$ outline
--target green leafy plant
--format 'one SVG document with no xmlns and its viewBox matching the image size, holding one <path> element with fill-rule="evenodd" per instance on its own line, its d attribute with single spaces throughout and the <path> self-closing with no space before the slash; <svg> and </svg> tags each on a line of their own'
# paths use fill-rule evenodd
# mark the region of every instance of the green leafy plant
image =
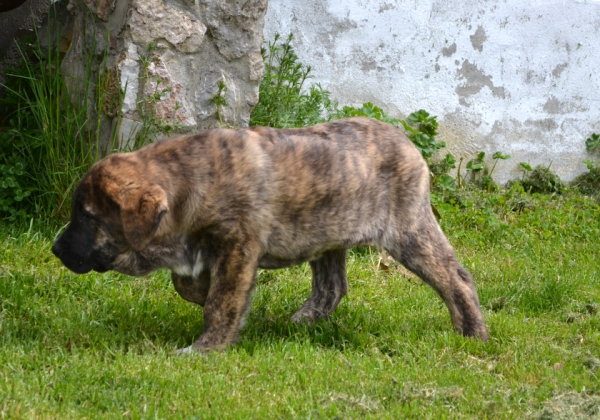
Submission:
<svg viewBox="0 0 600 420">
<path fill-rule="evenodd" d="M 483 151 L 478 153 L 477 157 L 469 161 L 466 166 L 466 170 L 471 173 L 473 177 L 475 177 L 480 174 L 484 172 L 485 166 L 484 162 L 485 152 L 484 153 Z"/>
<path fill-rule="evenodd" d="M 223 126 L 223 123 L 221 111 L 221 107 L 228 106 L 227 99 L 226 101 L 225 93 L 227 92 L 227 88 L 226 84 L 224 80 L 219 80 L 217 84 L 218 91 L 210 100 L 216 107 L 217 117 L 221 126 Z"/>
<path fill-rule="evenodd" d="M 445 142 L 437 142 L 436 139 L 438 126 L 437 117 L 431 115 L 422 109 L 410 114 L 406 120 L 400 120 L 400 122 L 408 134 L 409 139 L 414 143 L 417 148 L 428 162 L 438 149 L 443 148 L 446 146 Z"/>
<path fill-rule="evenodd" d="M 520 165 L 524 171 L 524 173 L 525 173 L 533 171 L 533 168 L 528 163 L 524 162 L 520 162 Z"/>
<path fill-rule="evenodd" d="M 496 183 L 494 183 L 484 162 L 485 152 L 481 151 L 477 156 L 477 157 L 467 162 L 466 169 L 468 174 L 470 174 L 471 181 L 479 188 L 483 190 L 493 190 L 497 189 Z"/>
<path fill-rule="evenodd" d="M 26 165 L 23 159 L 14 154 L 8 157 L 4 155 L 0 154 L 0 171 L 0 216 L 6 217 L 10 221 L 14 221 L 18 218 L 24 219 L 27 215 L 26 211 L 22 208 L 21 203 L 24 199 L 30 196 L 31 192 L 30 188 L 26 187 L 27 183 L 25 177 L 25 173 Z M 0 133 L 0 142 L 4 143 L 7 137 L 7 133 Z"/>
<path fill-rule="evenodd" d="M 586 164 L 587 170 L 589 171 L 580 175 L 573 181 L 572 185 L 578 189 L 582 193 L 586 195 L 594 197 L 600 202 L 600 166 L 594 160 L 587 159 L 582 162 Z"/>
<path fill-rule="evenodd" d="M 586 164 L 586 166 L 589 171 L 593 171 L 597 166 L 597 164 L 593 161 L 589 159 L 585 159 L 585 160 L 581 161 Z"/>
<path fill-rule="evenodd" d="M 372 118 L 380 121 L 389 123 L 399 128 L 400 122 L 401 121 L 386 114 L 382 108 L 375 106 L 372 102 L 367 102 L 362 105 L 362 107 L 358 108 L 353 107 L 349 106 L 344 106 L 339 116 L 337 116 L 341 118 L 348 117 L 355 117 L 359 116 L 368 118 Z"/>
<path fill-rule="evenodd" d="M 588 151 L 594 151 L 600 144 L 600 135 L 595 133 L 593 133 L 590 137 L 586 139 L 586 147 Z"/>
<path fill-rule="evenodd" d="M 439 190 L 443 193 L 447 191 L 456 191 L 456 183 L 454 178 L 449 173 L 451 170 L 456 168 L 456 159 L 452 154 L 448 153 L 442 161 L 431 163 L 429 166 L 431 171 L 434 176 L 433 181 L 433 186 L 434 190 Z"/>
<path fill-rule="evenodd" d="M 485 152 L 478 153 L 477 157 L 469 161 L 466 166 L 467 172 L 471 174 L 471 179 L 478 188 L 488 191 L 495 191 L 499 189 L 498 185 L 493 180 L 492 176 L 499 160 L 506 160 L 510 158 L 510 155 L 504 154 L 500 151 L 495 152 L 492 156 L 494 163 L 491 170 L 488 170 L 484 160 L 485 156 Z"/>
<path fill-rule="evenodd" d="M 259 102 L 252 111 L 250 118 L 250 125 L 261 125 L 282 128 L 308 126 L 331 119 L 337 111 L 336 104 L 330 100 L 330 93 L 318 84 L 312 85 L 307 91 L 304 87 L 306 80 L 310 78 L 311 67 L 301 64 L 292 46 L 293 34 L 289 35 L 285 41 L 280 43 L 280 35 L 276 34 L 273 42 L 268 42 L 266 48 L 262 48 L 261 51 L 265 65 L 264 77 L 260 86 Z"/>
<path fill-rule="evenodd" d="M 455 181 L 453 177 L 447 174 L 444 174 L 439 177 L 434 178 L 434 185 L 443 191 L 454 191 L 456 190 L 456 186 Z"/>
<path fill-rule="evenodd" d="M 506 155 L 501 152 L 502 151 L 496 151 L 498 152 L 494 153 L 492 157 L 494 161 L 494 164 L 490 172 L 489 176 L 491 177 L 497 164 L 499 160 L 506 160 L 510 159 L 510 155 Z"/>
</svg>

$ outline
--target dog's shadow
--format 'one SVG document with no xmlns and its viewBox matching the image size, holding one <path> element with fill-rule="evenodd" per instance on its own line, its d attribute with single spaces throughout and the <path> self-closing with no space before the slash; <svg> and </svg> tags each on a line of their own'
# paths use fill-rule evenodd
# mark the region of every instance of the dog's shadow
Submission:
<svg viewBox="0 0 600 420">
<path fill-rule="evenodd" d="M 142 299 L 139 305 L 134 307 L 126 300 L 115 300 L 101 310 L 89 312 L 94 321 L 86 326 L 74 327 L 68 335 L 65 330 L 58 333 L 64 337 L 63 346 L 68 350 L 74 347 L 81 348 L 95 347 L 111 349 L 111 351 L 144 351 L 148 348 L 164 348 L 168 351 L 189 346 L 199 337 L 204 327 L 204 323 L 202 307 L 185 301 L 173 291 L 171 296 L 158 303 Z M 406 326 L 400 326 L 400 331 L 392 331 L 394 326 L 388 326 L 379 314 L 367 313 L 359 308 L 342 303 L 335 313 L 326 319 L 319 319 L 310 324 L 306 323 L 296 323 L 291 320 L 294 310 L 288 312 L 281 308 L 276 308 L 276 312 L 266 312 L 260 307 L 253 307 L 248 314 L 245 325 L 240 332 L 240 340 L 231 348 L 252 354 L 261 349 L 290 344 L 299 344 L 340 351 L 349 350 L 361 350 L 376 346 L 382 350 L 394 344 L 399 337 L 397 333 L 406 334 Z M 432 326 L 420 325 L 412 325 L 418 330 L 424 331 Z"/>
<path fill-rule="evenodd" d="M 204 327 L 203 308 L 198 305 L 185 301 L 175 292 L 168 276 L 161 276 L 138 280 L 139 284 L 123 294 L 118 296 L 118 290 L 99 286 L 105 292 L 85 292 L 86 287 L 72 291 L 79 296 L 75 307 L 50 321 L 47 327 L 53 330 L 44 335 L 55 344 L 68 350 L 74 348 L 105 348 L 124 351 L 142 351 L 149 346 L 170 349 L 187 347 L 199 337 Z M 240 332 L 240 341 L 232 347 L 251 353 L 261 348 L 267 348 L 284 343 L 293 343 L 337 350 L 363 350 L 370 347 L 387 348 L 397 347 L 398 340 L 414 341 L 437 331 L 447 331 L 451 326 L 442 310 L 434 319 L 416 314 L 399 323 L 390 322 L 389 316 L 382 311 L 368 309 L 359 303 L 344 300 L 329 318 L 317 320 L 311 324 L 294 322 L 290 319 L 303 302 L 302 294 L 297 294 L 280 300 L 266 295 L 254 301 L 247 316 L 245 325 Z"/>
<path fill-rule="evenodd" d="M 239 340 L 232 348 L 252 354 L 263 349 L 298 344 L 339 351 L 361 351 L 374 348 L 390 356 L 396 355 L 400 351 L 399 344 L 404 341 L 412 343 L 428 339 L 452 330 L 452 325 L 444 311 L 432 317 L 423 317 L 416 314 L 399 324 L 391 324 L 385 314 L 377 311 L 367 310 L 360 305 L 342 303 L 329 318 L 319 319 L 311 323 L 296 323 L 291 320 L 294 310 L 278 307 L 271 311 L 260 305 L 251 308 L 244 327 L 240 332 Z M 177 331 L 171 331 L 175 336 L 158 338 L 169 345 L 180 347 L 191 345 L 201 332 L 204 324 L 201 307 L 190 304 L 195 310 L 195 314 L 185 313 L 177 316 L 172 325 L 179 325 Z M 188 302 L 180 302 L 176 304 L 186 306 Z M 298 299 L 297 305 L 301 307 L 302 301 Z"/>
<path fill-rule="evenodd" d="M 117 303 L 112 307 L 109 315 L 98 321 L 98 334 L 109 348 L 113 346 L 128 348 L 144 346 L 149 342 L 158 347 L 177 348 L 187 347 L 199 337 L 204 327 L 203 307 L 184 301 L 176 295 L 159 307 L 147 307 L 133 310 L 129 305 Z M 252 353 L 260 347 L 269 347 L 276 343 L 310 343 L 315 346 L 334 349 L 360 348 L 365 345 L 365 339 L 358 333 L 363 327 L 356 328 L 357 323 L 363 325 L 369 322 L 359 315 L 342 310 L 327 319 L 321 319 L 309 324 L 292 322 L 291 317 L 294 311 L 265 316 L 260 309 L 252 308 L 239 335 L 239 340 L 233 347 Z"/>
</svg>

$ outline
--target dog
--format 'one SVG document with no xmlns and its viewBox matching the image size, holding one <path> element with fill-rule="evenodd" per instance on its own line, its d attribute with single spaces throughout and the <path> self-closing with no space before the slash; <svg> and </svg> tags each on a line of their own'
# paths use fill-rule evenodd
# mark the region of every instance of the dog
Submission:
<svg viewBox="0 0 600 420">
<path fill-rule="evenodd" d="M 159 141 L 133 152 L 112 154 L 93 165 L 77 186 L 73 197 L 72 218 L 64 232 L 53 244 L 52 251 L 74 273 L 116 271 L 134 276 L 142 276 L 161 268 L 170 268 L 175 289 L 186 300 L 203 306 L 205 326 L 200 336 L 185 352 L 223 349 L 235 342 L 248 310 L 258 268 L 277 269 L 309 262 L 312 272 L 312 293 L 291 320 L 309 322 L 331 314 L 348 290 L 345 266 L 347 249 L 357 245 L 374 244 L 388 251 L 391 256 L 417 275 L 437 292 L 448 307 L 454 327 L 460 333 L 486 341 L 488 337 L 472 276 L 460 264 L 453 249 L 436 221 L 430 205 L 428 166 L 417 149 L 400 130 L 389 124 L 366 118 L 351 118 L 320 124 L 309 128 L 277 129 L 262 127 L 208 130 L 198 134 Z"/>
</svg>

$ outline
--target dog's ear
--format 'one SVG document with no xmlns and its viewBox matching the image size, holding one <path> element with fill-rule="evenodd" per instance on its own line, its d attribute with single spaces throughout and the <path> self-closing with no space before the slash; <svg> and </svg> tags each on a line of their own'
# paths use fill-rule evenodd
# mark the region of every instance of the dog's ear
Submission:
<svg viewBox="0 0 600 420">
<path fill-rule="evenodd" d="M 156 185 L 148 186 L 144 185 L 130 184 L 121 190 L 118 195 L 118 202 L 121 212 L 121 220 L 125 237 L 134 250 L 139 251 L 144 249 L 154 236 L 163 217 L 169 209 L 166 193 L 160 186 Z"/>
</svg>

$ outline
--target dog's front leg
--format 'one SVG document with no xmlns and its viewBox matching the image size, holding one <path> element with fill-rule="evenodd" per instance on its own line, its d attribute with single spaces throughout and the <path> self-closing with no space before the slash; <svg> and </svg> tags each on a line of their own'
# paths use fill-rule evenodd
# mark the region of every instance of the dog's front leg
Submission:
<svg viewBox="0 0 600 420">
<path fill-rule="evenodd" d="M 250 241 L 242 241 L 229 246 L 225 249 L 221 249 L 217 257 L 211 265 L 211 284 L 204 308 L 204 329 L 201 335 L 191 346 L 191 350 L 202 351 L 217 349 L 222 349 L 236 341 L 246 313 L 249 307 L 250 297 L 255 284 L 255 279 L 259 252 L 258 247 Z"/>
</svg>

